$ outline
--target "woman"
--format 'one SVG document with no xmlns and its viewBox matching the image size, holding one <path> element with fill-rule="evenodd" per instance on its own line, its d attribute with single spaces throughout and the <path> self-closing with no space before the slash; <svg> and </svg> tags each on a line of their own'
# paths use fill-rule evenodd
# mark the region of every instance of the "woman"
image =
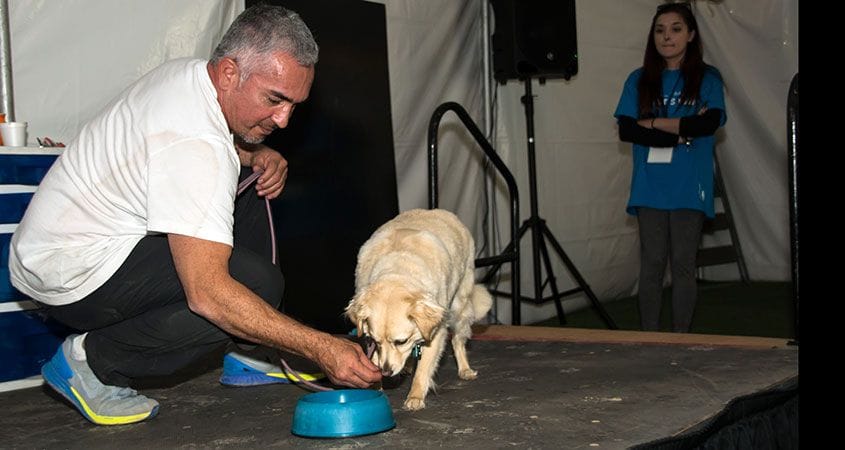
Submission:
<svg viewBox="0 0 845 450">
<path fill-rule="evenodd" d="M 689 332 L 697 297 L 696 276 L 696 257 L 704 217 L 714 217 L 713 184 L 713 169 L 714 133 L 726 120 L 722 79 L 717 70 L 703 62 L 701 40 L 697 23 L 688 3 L 672 3 L 659 6 L 652 22 L 647 42 L 643 65 L 628 76 L 615 115 L 618 121 L 620 140 L 633 143 L 633 175 L 627 213 L 637 216 L 641 246 L 641 264 L 639 286 L 639 304 L 642 330 L 657 331 L 659 327 L 663 280 L 668 255 L 671 261 L 672 287 L 673 332 Z"/>
</svg>

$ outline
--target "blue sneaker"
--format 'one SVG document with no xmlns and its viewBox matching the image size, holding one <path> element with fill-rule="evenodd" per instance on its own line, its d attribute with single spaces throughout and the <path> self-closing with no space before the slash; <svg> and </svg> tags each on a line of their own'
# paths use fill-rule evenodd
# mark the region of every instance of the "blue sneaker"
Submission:
<svg viewBox="0 0 845 450">
<path fill-rule="evenodd" d="M 289 374 L 278 365 L 237 352 L 229 352 L 224 356 L 223 365 L 223 372 L 219 381 L 222 385 L 233 386 L 252 386 L 270 384 L 287 384 L 301 382 L 295 374 Z M 302 370 L 299 375 L 306 381 L 312 382 L 325 378 L 324 374 L 318 370 L 303 370 L 299 362 L 308 361 L 300 358 L 293 362 L 295 357 L 291 355 L 287 361 L 294 370 Z M 311 363 L 309 367 L 313 368 L 315 364 Z"/>
<path fill-rule="evenodd" d="M 105 385 L 96 376 L 85 361 L 73 360 L 71 351 L 74 338 L 78 335 L 72 335 L 67 337 L 52 358 L 41 369 L 42 376 L 48 385 L 71 402 L 87 420 L 99 425 L 118 425 L 138 422 L 155 416 L 159 408 L 158 402 L 139 394 L 131 388 Z"/>
</svg>

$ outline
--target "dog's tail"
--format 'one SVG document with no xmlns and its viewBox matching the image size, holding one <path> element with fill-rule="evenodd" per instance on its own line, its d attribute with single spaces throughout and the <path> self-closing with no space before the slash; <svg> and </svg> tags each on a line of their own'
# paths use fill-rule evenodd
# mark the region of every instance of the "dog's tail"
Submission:
<svg viewBox="0 0 845 450">
<path fill-rule="evenodd" d="M 471 301 L 474 313 L 474 320 L 477 321 L 485 317 L 491 308 L 493 300 L 492 297 L 484 285 L 480 284 L 476 284 L 473 288 L 471 296 Z"/>
</svg>

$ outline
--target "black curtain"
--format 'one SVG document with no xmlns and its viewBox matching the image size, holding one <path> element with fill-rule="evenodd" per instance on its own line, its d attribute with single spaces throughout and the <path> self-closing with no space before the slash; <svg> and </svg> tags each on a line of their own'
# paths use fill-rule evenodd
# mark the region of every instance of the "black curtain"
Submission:
<svg viewBox="0 0 845 450">
<path fill-rule="evenodd" d="M 289 162 L 289 176 L 283 195 L 271 202 L 278 241 L 279 263 L 287 281 L 283 309 L 286 314 L 317 328 L 334 333 L 347 333 L 352 327 L 341 314 L 354 293 L 354 274 L 358 250 L 375 229 L 398 213 L 388 72 L 386 29 L 384 5 L 358 0 L 286 0 L 261 3 L 278 4 L 296 11 L 310 27 L 320 48 L 320 57 L 309 99 L 297 107 L 286 129 L 275 131 L 265 143 L 282 153 Z M 246 1 L 247 7 L 258 2 Z"/>
</svg>

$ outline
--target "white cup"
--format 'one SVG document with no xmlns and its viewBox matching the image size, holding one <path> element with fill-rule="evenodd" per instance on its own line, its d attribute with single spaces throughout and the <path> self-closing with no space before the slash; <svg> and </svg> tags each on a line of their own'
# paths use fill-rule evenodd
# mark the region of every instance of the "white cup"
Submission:
<svg viewBox="0 0 845 450">
<path fill-rule="evenodd" d="M 26 132 L 27 122 L 8 122 L 6 123 L 0 123 L 0 136 L 2 136 L 3 145 L 5 146 L 18 147 L 26 145 Z"/>
</svg>

